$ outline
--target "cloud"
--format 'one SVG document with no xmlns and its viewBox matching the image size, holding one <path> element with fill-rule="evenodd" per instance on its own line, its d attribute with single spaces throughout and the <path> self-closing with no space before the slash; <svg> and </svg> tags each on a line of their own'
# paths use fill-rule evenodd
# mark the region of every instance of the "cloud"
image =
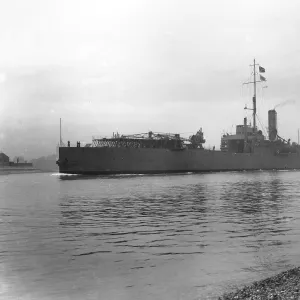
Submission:
<svg viewBox="0 0 300 300">
<path fill-rule="evenodd" d="M 101 85 L 99 84 L 105 83 L 109 83 L 114 81 L 114 80 L 111 75 L 101 75 L 103 76 L 98 76 L 83 78 L 81 82 L 82 85 L 87 87 Z"/>
<path fill-rule="evenodd" d="M 245 38 L 246 43 L 252 43 L 253 41 L 252 37 L 250 35 L 246 35 Z"/>
<path fill-rule="evenodd" d="M 5 82 L 6 80 L 6 73 L 0 73 L 0 84 Z"/>
</svg>

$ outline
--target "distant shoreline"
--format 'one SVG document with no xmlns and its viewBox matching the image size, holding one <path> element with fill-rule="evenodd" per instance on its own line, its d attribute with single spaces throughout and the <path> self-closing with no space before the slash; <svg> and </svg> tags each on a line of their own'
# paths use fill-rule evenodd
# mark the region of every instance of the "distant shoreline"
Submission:
<svg viewBox="0 0 300 300">
<path fill-rule="evenodd" d="M 296 267 L 265 279 L 255 282 L 250 285 L 244 287 L 233 292 L 227 293 L 217 299 L 221 300 L 230 300 L 234 299 L 238 300 L 247 299 L 255 299 L 259 300 L 268 299 L 300 299 L 300 267 Z"/>
<path fill-rule="evenodd" d="M 6 168 L 8 167 L 4 168 L 0 167 L 0 175 L 18 174 L 38 173 L 44 173 L 59 172 L 55 170 L 43 170 L 32 168 L 16 168 L 18 167 Z"/>
</svg>

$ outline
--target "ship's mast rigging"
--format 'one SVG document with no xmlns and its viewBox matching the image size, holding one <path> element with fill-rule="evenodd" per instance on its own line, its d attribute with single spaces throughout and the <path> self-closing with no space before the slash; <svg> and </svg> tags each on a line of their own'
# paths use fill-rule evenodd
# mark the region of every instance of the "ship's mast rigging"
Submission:
<svg viewBox="0 0 300 300">
<path fill-rule="evenodd" d="M 61 117 L 60 120 L 60 136 L 59 147 L 64 147 L 65 146 L 62 139 L 62 127 L 61 123 L 62 125 L 61 121 Z"/>
<path fill-rule="evenodd" d="M 266 81 L 266 79 L 262 76 L 260 74 L 260 79 L 262 80 L 256 80 L 256 66 L 259 66 L 259 71 L 261 72 L 265 72 L 264 68 L 260 67 L 259 64 L 256 63 L 255 58 L 252 66 L 251 64 L 250 66 L 253 67 L 253 75 L 254 79 L 253 82 L 247 82 L 242 84 L 252 84 L 254 85 L 253 102 L 253 107 L 254 108 L 250 109 L 246 107 L 244 108 L 253 111 L 253 131 L 255 134 L 256 130 L 256 115 L 257 111 L 256 104 L 256 83 L 259 82 Z"/>
<path fill-rule="evenodd" d="M 61 131 L 61 117 L 60 119 L 60 144 L 59 142 L 60 148 L 62 146 L 62 142 Z"/>
<path fill-rule="evenodd" d="M 253 121 L 254 133 L 256 130 L 256 69 L 255 58 L 254 60 L 253 68 L 254 70 L 254 88 L 253 105 Z"/>
</svg>

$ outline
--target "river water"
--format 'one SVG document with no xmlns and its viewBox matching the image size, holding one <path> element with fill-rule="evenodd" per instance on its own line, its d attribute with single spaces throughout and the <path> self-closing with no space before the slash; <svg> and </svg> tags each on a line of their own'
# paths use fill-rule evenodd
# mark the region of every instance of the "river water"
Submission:
<svg viewBox="0 0 300 300">
<path fill-rule="evenodd" d="M 300 171 L 275 172 L 259 172 L 244 172 L 142 176 L 108 176 L 104 177 L 62 176 L 58 174 L 13 174 L 0 176 L 0 297 L 7 299 L 102 299 L 108 300 L 172 299 L 214 299 L 219 295 L 236 287 L 274 274 L 300 264 Z"/>
</svg>

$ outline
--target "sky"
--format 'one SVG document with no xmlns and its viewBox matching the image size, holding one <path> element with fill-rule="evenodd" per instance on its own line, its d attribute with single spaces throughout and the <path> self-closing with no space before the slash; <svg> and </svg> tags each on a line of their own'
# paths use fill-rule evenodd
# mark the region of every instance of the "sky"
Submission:
<svg viewBox="0 0 300 300">
<path fill-rule="evenodd" d="M 287 101 L 286 105 L 277 107 L 279 135 L 297 142 L 297 131 L 300 126 L 300 84 L 300 20 L 298 16 L 300 2 L 296 0 L 282 1 L 211 0 L 207 1 L 147 0 L 48 0 L 0 0 L 0 149 L 11 157 L 21 155 L 28 159 L 55 153 L 59 137 L 59 119 L 62 118 L 62 137 L 64 142 L 91 142 L 92 136 L 111 136 L 114 131 L 123 134 L 149 132 L 147 131 L 178 133 L 187 137 L 202 127 L 207 141 L 205 146 L 219 148 L 221 135 L 225 132 L 234 132 L 236 124 L 242 124 L 246 115 L 251 122 L 251 111 L 244 110 L 245 105 L 251 108 L 253 88 L 242 84 L 250 79 L 253 58 L 266 69 L 267 83 L 258 84 L 257 91 L 258 116 L 263 126 L 267 126 L 267 112 L 278 104 Z"/>
</svg>

